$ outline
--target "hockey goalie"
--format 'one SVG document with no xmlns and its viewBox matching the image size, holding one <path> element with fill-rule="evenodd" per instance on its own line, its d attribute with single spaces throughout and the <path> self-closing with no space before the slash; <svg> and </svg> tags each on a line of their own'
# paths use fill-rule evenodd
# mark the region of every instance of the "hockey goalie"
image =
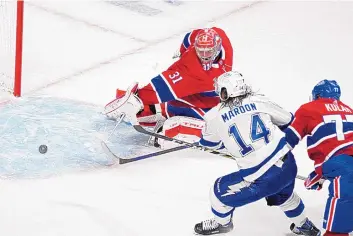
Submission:
<svg viewBox="0 0 353 236">
<path fill-rule="evenodd" d="M 166 136 L 183 140 L 189 142 L 195 142 L 199 141 L 202 129 L 204 125 L 203 117 L 205 113 L 219 103 L 219 98 L 214 91 L 214 79 L 224 73 L 232 70 L 233 64 L 233 49 L 231 43 L 224 30 L 216 27 L 211 28 L 197 29 L 187 33 L 184 38 L 179 50 L 174 57 L 178 59 L 169 68 L 156 76 L 146 86 L 139 88 L 138 83 L 135 82 L 125 91 L 117 89 L 116 98 L 107 104 L 104 109 L 104 114 L 112 119 L 123 120 L 131 123 L 154 128 L 154 132 L 160 132 Z M 163 148 L 169 148 L 172 142 L 151 139 L 150 143 Z"/>
</svg>

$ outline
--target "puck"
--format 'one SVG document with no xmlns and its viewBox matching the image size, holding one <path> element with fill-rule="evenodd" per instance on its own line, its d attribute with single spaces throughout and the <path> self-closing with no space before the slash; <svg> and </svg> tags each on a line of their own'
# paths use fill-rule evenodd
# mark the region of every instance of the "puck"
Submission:
<svg viewBox="0 0 353 236">
<path fill-rule="evenodd" d="M 39 151 L 41 154 L 45 154 L 46 153 L 48 148 L 47 147 L 46 145 L 40 145 L 39 147 Z"/>
</svg>

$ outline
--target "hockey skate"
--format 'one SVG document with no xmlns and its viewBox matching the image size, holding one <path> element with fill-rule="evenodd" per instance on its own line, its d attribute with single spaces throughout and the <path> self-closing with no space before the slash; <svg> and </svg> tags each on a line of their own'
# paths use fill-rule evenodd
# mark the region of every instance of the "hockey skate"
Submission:
<svg viewBox="0 0 353 236">
<path fill-rule="evenodd" d="M 231 222 L 224 226 L 216 222 L 215 219 L 209 219 L 211 220 L 206 220 L 201 222 L 201 223 L 196 224 L 194 230 L 196 234 L 203 235 L 211 235 L 218 234 L 227 233 L 233 230 L 233 223 Z"/>
<path fill-rule="evenodd" d="M 314 236 L 321 236 L 321 233 L 319 229 L 307 218 L 303 225 L 299 227 L 294 224 L 293 222 L 290 227 L 290 228 L 293 233 L 297 235 Z"/>
</svg>

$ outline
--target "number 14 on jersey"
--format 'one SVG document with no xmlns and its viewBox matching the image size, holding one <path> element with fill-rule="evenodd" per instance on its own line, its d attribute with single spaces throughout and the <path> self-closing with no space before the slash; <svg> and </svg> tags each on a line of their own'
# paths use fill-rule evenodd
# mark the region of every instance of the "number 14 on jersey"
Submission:
<svg viewBox="0 0 353 236">
<path fill-rule="evenodd" d="M 269 143 L 269 138 L 270 132 L 268 128 L 267 129 L 259 114 L 256 114 L 252 116 L 250 128 L 250 136 L 252 143 L 253 143 L 262 139 L 267 143 Z M 238 128 L 236 124 L 234 124 L 230 126 L 229 131 L 229 135 L 232 136 L 240 148 L 240 152 L 242 156 L 245 156 L 255 150 L 251 144 L 246 144 L 243 138 L 240 133 Z"/>
</svg>

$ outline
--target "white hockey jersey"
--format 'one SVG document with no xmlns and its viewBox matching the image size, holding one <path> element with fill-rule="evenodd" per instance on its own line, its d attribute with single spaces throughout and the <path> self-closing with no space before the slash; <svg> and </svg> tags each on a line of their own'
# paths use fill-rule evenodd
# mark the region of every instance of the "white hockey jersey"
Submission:
<svg viewBox="0 0 353 236">
<path fill-rule="evenodd" d="M 251 182 L 257 179 L 263 174 L 290 150 L 286 144 L 285 135 L 280 128 L 286 126 L 292 122 L 293 115 L 285 110 L 262 95 L 253 95 L 244 99 L 241 106 L 232 107 L 224 107 L 220 104 L 206 113 L 205 117 L 206 125 L 202 133 L 200 144 L 210 148 L 218 148 L 224 145 L 227 150 L 237 162 L 238 165 L 244 179 Z"/>
</svg>

